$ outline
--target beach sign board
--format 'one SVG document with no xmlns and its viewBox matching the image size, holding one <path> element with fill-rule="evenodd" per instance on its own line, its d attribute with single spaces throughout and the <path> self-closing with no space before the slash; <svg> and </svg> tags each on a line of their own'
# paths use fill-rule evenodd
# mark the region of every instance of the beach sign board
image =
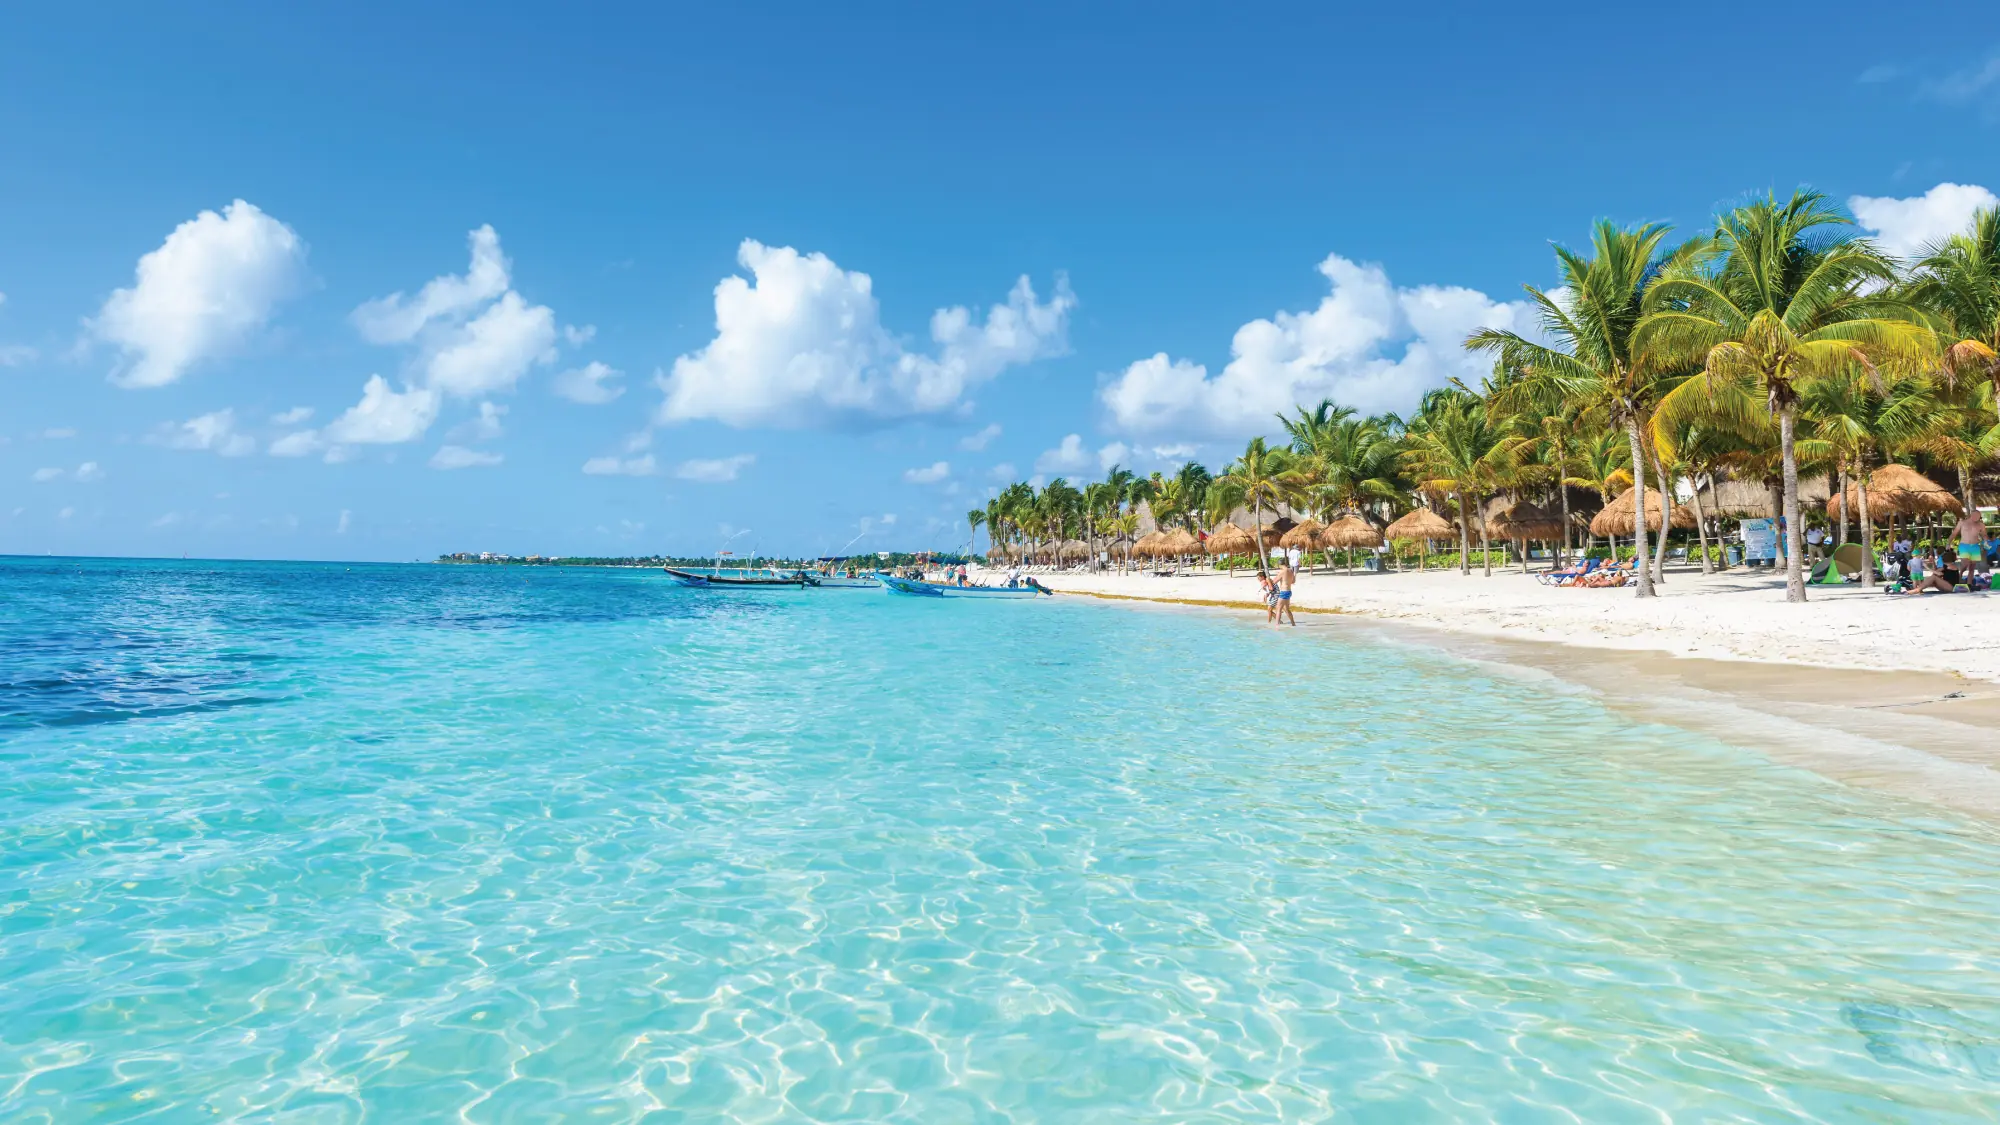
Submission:
<svg viewBox="0 0 2000 1125">
<path fill-rule="evenodd" d="M 1745 562 L 1775 562 L 1778 556 L 1777 521 L 1768 518 L 1742 519 L 1740 525 L 1743 542 L 1743 557 Z"/>
</svg>

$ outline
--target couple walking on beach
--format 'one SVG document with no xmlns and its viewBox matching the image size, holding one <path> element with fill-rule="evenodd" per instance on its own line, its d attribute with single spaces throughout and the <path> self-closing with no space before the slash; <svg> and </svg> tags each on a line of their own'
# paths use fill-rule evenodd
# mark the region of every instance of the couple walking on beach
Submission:
<svg viewBox="0 0 2000 1125">
<path fill-rule="evenodd" d="M 1292 606 L 1293 590 L 1297 576 L 1296 567 L 1289 557 L 1280 554 L 1279 563 L 1275 575 L 1261 569 L 1258 575 L 1267 608 L 1267 623 L 1297 625 Z"/>
</svg>

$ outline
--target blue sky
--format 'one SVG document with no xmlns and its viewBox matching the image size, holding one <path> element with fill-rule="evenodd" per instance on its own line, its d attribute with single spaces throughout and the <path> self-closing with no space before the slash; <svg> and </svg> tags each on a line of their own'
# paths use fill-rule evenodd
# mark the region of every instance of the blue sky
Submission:
<svg viewBox="0 0 2000 1125">
<path fill-rule="evenodd" d="M 1093 477 L 1113 457 L 1143 471 L 1196 455 L 1217 466 L 1279 406 L 1329 393 L 1366 409 L 1398 408 L 1466 365 L 1454 343 L 1477 324 L 1516 323 L 1520 283 L 1548 281 L 1550 240 L 1580 242 L 1596 216 L 1694 227 L 1745 192 L 1807 184 L 1847 201 L 1892 248 L 1934 237 L 2000 188 L 2000 39 L 1979 5 L 1943 4 L 1818 6 L 1813 21 L 1758 5 L 1683 5 L 1669 22 L 1600 5 L 1296 7 L 1149 5 L 591 7 L 203 5 L 195 16 L 137 4 L 10 11 L 0 57 L 0 552 L 411 560 L 459 549 L 572 554 L 711 551 L 730 528 L 765 551 L 933 547 L 963 542 L 963 514 L 1007 475 Z"/>
</svg>

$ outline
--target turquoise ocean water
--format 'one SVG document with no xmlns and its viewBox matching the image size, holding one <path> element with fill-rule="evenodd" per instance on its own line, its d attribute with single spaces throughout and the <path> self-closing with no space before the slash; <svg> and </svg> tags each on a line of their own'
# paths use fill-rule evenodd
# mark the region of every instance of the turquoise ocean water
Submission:
<svg viewBox="0 0 2000 1125">
<path fill-rule="evenodd" d="M 635 571 L 0 559 L 0 1121 L 627 1121 L 862 1122 L 1989 1121 L 2000 1117 L 2000 831 L 1770 763 L 1753 750 L 1619 718 L 1590 697 L 1331 626 L 1288 634 L 1239 618 L 1058 599 L 977 605 L 855 592 L 696 591 Z"/>
</svg>

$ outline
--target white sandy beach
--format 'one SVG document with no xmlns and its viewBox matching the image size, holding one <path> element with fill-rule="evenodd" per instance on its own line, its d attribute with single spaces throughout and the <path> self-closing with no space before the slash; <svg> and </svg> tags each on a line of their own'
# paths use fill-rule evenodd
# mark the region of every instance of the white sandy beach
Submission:
<svg viewBox="0 0 2000 1125">
<path fill-rule="evenodd" d="M 1855 587 L 1812 587 L 1807 605 L 1785 602 L 1782 573 L 1738 569 L 1712 576 L 1671 566 L 1657 599 L 1639 600 L 1630 589 L 1547 588 L 1517 569 L 1462 577 L 1457 571 L 1305 574 L 1298 583 L 1294 602 L 1299 610 L 1351 614 L 1481 636 L 1716 659 L 1869 670 L 1942 673 L 2000 683 L 2000 598 L 1982 594 L 1892 596 Z M 1057 591 L 1176 602 L 1238 603 L 1256 608 L 1259 597 L 1255 574 L 1159 576 L 1113 573 L 1037 575 L 1037 579 Z"/>
</svg>

